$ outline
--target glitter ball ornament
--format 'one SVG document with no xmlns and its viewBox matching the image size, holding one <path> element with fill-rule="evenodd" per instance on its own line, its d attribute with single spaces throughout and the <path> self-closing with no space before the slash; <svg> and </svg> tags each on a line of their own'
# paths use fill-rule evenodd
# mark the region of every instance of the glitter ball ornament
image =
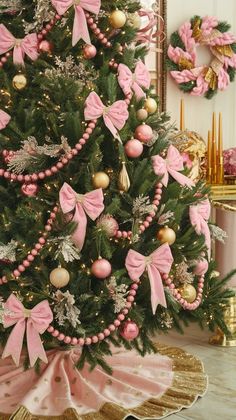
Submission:
<svg viewBox="0 0 236 420">
<path fill-rule="evenodd" d="M 118 29 L 122 28 L 125 24 L 127 19 L 125 13 L 119 10 L 116 10 L 112 12 L 109 19 L 111 24 L 113 28 Z"/>
<path fill-rule="evenodd" d="M 110 276 L 112 269 L 110 262 L 108 260 L 101 258 L 93 262 L 91 269 L 91 273 L 96 277 L 100 279 L 104 279 Z"/>
<path fill-rule="evenodd" d="M 148 125 L 146 124 L 142 124 L 137 127 L 135 131 L 135 138 L 143 142 L 143 143 L 147 143 L 152 140 L 153 136 L 153 132 L 152 128 Z"/>
<path fill-rule="evenodd" d="M 137 119 L 140 121 L 145 121 L 148 117 L 148 113 L 146 109 L 139 109 L 136 114 Z"/>
<path fill-rule="evenodd" d="M 15 155 L 15 152 L 13 151 L 6 151 L 6 153 L 4 155 L 4 160 L 6 164 L 10 163 L 10 162 Z"/>
<path fill-rule="evenodd" d="M 70 276 L 69 272 L 65 269 L 61 267 L 59 267 L 55 269 L 50 273 L 50 281 L 53 286 L 57 288 L 62 288 L 66 286 L 69 282 L 70 280 Z"/>
<path fill-rule="evenodd" d="M 83 50 L 83 55 L 85 59 L 91 59 L 95 57 L 97 53 L 96 47 L 94 45 L 90 45 L 89 44 L 85 45 L 85 46 Z"/>
<path fill-rule="evenodd" d="M 191 284 L 187 284 L 182 287 L 179 288 L 179 293 L 181 294 L 182 298 L 186 300 L 189 303 L 193 303 L 195 301 L 197 294 L 196 290 Z"/>
<path fill-rule="evenodd" d="M 19 91 L 24 89 L 25 88 L 27 84 L 27 80 L 25 76 L 26 75 L 20 74 L 18 74 L 14 76 L 12 82 L 12 86 L 13 84 L 14 89 Z"/>
<path fill-rule="evenodd" d="M 29 197 L 34 196 L 36 196 L 38 192 L 38 185 L 35 183 L 26 183 L 22 185 L 21 190 L 24 195 Z"/>
<path fill-rule="evenodd" d="M 170 245 L 174 244 L 175 240 L 176 240 L 176 236 L 175 231 L 167 226 L 165 226 L 158 231 L 157 236 L 158 240 L 162 243 L 167 243 Z"/>
<path fill-rule="evenodd" d="M 199 260 L 194 268 L 194 274 L 198 276 L 202 276 L 203 275 L 208 271 L 208 267 L 209 265 L 207 260 L 205 259 L 201 259 L 203 260 Z"/>
<path fill-rule="evenodd" d="M 138 337 L 139 333 L 139 328 L 135 322 L 130 320 L 126 320 L 122 325 L 120 329 L 120 334 L 125 340 L 130 341 L 131 341 Z"/>
<path fill-rule="evenodd" d="M 39 51 L 43 53 L 51 54 L 52 53 L 52 49 L 53 49 L 52 43 L 47 40 L 43 39 L 45 40 L 42 40 L 39 44 Z"/>
<path fill-rule="evenodd" d="M 143 145 L 139 140 L 135 139 L 130 139 L 125 145 L 125 152 L 128 157 L 132 158 L 136 158 L 140 156 L 143 152 Z"/>
<path fill-rule="evenodd" d="M 106 215 L 102 215 L 97 221 L 97 227 L 105 232 L 108 237 L 114 237 L 119 228 L 118 222 L 110 215 L 108 214 Z"/>
<path fill-rule="evenodd" d="M 102 172 L 98 172 L 93 175 L 92 181 L 95 188 L 100 188 L 105 189 L 109 186 L 110 182 L 110 178 L 109 177 L 106 173 L 101 171 Z"/>
<path fill-rule="evenodd" d="M 145 101 L 144 107 L 145 109 L 148 113 L 149 114 L 153 114 L 157 111 L 158 105 L 156 101 L 154 100 L 156 99 L 151 98 L 147 98 Z"/>
</svg>

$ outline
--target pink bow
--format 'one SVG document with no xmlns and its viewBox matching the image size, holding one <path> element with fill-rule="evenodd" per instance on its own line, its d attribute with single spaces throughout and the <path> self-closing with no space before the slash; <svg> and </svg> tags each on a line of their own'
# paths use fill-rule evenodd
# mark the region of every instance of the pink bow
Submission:
<svg viewBox="0 0 236 420">
<path fill-rule="evenodd" d="M 14 294 L 11 294 L 4 306 L 4 328 L 5 328 L 15 325 L 9 337 L 1 358 L 12 357 L 16 365 L 19 366 L 21 351 L 22 351 L 24 335 L 26 329 L 27 345 L 31 368 L 35 364 L 38 358 L 47 364 L 47 357 L 39 335 L 44 333 L 53 319 L 53 315 L 48 302 L 45 300 L 36 305 L 33 309 L 29 310 L 24 307 Z"/>
<path fill-rule="evenodd" d="M 134 75 L 131 71 L 126 65 L 120 64 L 118 68 L 118 82 L 124 93 L 126 95 L 130 94 L 133 90 L 136 96 L 136 100 L 140 100 L 144 97 L 146 97 L 146 95 L 142 88 L 148 89 L 150 88 L 151 80 L 149 72 L 144 63 L 140 60 L 137 64 L 135 70 Z"/>
<path fill-rule="evenodd" d="M 127 270 L 130 277 L 133 281 L 137 281 L 141 277 L 145 270 L 147 270 L 150 282 L 151 290 L 151 301 L 153 314 L 155 314 L 158 303 L 165 307 L 167 306 L 165 296 L 161 275 L 160 273 L 168 274 L 171 268 L 173 261 L 173 259 L 170 248 L 168 244 L 162 244 L 157 250 L 153 252 L 150 256 L 146 257 L 139 253 L 133 250 L 129 250 L 126 260 L 125 265 Z"/>
<path fill-rule="evenodd" d="M 206 245 L 208 249 L 208 259 L 210 259 L 211 253 L 211 237 L 209 227 L 207 222 L 208 222 L 210 216 L 211 210 L 210 201 L 207 199 L 198 204 L 190 206 L 189 210 L 189 214 L 191 223 L 194 227 L 197 234 L 199 235 L 203 234 L 205 237 Z"/>
<path fill-rule="evenodd" d="M 59 195 L 60 199 L 60 203 L 63 213 L 66 214 L 74 210 L 75 210 L 73 221 L 79 223 L 75 231 L 72 236 L 72 238 L 77 247 L 81 250 L 84 244 L 86 233 L 87 223 L 87 219 L 86 214 L 94 221 L 101 214 L 104 209 L 104 203 L 103 205 L 104 198 L 103 193 L 101 188 L 90 192 L 84 195 L 78 194 L 65 182 L 60 191 Z"/>
<path fill-rule="evenodd" d="M 38 56 L 38 41 L 37 34 L 33 33 L 25 36 L 25 38 L 21 39 L 16 39 L 8 30 L 3 24 L 0 24 L 0 55 L 5 53 L 13 48 L 13 60 L 14 64 L 24 66 L 24 58 L 25 54 L 29 56 L 33 61 L 37 60 Z"/>
<path fill-rule="evenodd" d="M 4 129 L 7 126 L 11 119 L 10 115 L 5 112 L 6 111 L 0 110 L 0 130 Z"/>
<path fill-rule="evenodd" d="M 87 22 L 84 10 L 91 12 L 97 15 L 99 13 L 101 5 L 101 0 L 52 0 L 52 3 L 56 10 L 57 10 L 58 14 L 63 15 L 70 7 L 74 6 L 75 11 L 75 15 L 74 19 L 72 41 L 72 46 L 75 46 L 80 39 L 83 39 L 87 44 L 91 44 L 91 42 L 87 24 Z"/>
<path fill-rule="evenodd" d="M 99 97 L 96 92 L 91 92 L 87 98 L 85 102 L 85 109 L 84 113 L 86 122 L 88 120 L 93 120 L 103 116 L 104 122 L 107 127 L 111 132 L 115 138 L 117 138 L 121 143 L 121 139 L 116 129 L 121 130 L 124 126 L 129 115 L 126 102 L 122 100 L 117 101 L 108 107 L 105 106 Z"/>
<path fill-rule="evenodd" d="M 169 174 L 180 184 L 183 186 L 187 186 L 190 188 L 196 184 L 189 178 L 182 174 L 178 172 L 184 169 L 183 162 L 183 158 L 177 149 L 172 145 L 168 148 L 167 155 L 165 161 L 161 156 L 157 155 L 152 157 L 152 161 L 153 167 L 155 174 L 159 176 L 163 176 L 162 183 L 167 187 L 169 179 Z"/>
</svg>

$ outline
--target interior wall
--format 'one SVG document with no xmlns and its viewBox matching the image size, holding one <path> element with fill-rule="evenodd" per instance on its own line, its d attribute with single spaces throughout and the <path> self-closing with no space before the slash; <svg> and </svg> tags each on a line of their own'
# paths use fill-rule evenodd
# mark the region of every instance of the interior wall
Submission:
<svg viewBox="0 0 236 420">
<path fill-rule="evenodd" d="M 224 144 L 225 148 L 236 146 L 236 81 L 230 84 L 226 91 L 222 92 L 218 92 L 214 98 L 210 100 L 198 97 L 193 97 L 188 94 L 183 94 L 168 74 L 167 93 L 167 110 L 171 113 L 172 121 L 176 121 L 179 125 L 179 107 L 180 99 L 184 97 L 187 128 L 198 132 L 206 139 L 207 133 L 211 126 L 211 117 L 213 111 L 222 112 L 224 133 Z M 236 0 L 167 0 L 167 16 L 168 40 L 171 33 L 177 30 L 182 23 L 189 21 L 192 16 L 197 15 L 203 16 L 208 15 L 216 16 L 220 21 L 226 21 L 232 25 L 231 31 L 236 35 Z M 210 57 L 208 50 L 204 47 L 198 48 L 198 58 L 199 64 L 209 63 Z"/>
</svg>

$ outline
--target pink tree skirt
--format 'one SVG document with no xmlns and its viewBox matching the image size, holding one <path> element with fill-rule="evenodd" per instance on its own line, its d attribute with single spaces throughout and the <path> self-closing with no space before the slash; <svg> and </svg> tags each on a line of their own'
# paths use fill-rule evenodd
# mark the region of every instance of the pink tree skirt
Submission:
<svg viewBox="0 0 236 420">
<path fill-rule="evenodd" d="M 113 420 L 121 420 L 131 415 L 141 419 L 153 417 L 157 419 L 192 405 L 199 396 L 203 396 L 207 387 L 207 379 L 200 360 L 179 349 L 157 345 L 159 354 L 153 355 L 148 355 L 144 358 L 140 357 L 135 351 L 129 352 L 115 349 L 113 356 L 106 359 L 113 369 L 113 376 L 107 375 L 99 366 L 90 373 L 88 365 L 80 372 L 74 367 L 79 357 L 79 352 L 75 350 L 65 351 L 55 350 L 48 352 L 48 365 L 43 364 L 39 376 L 34 369 L 24 370 L 23 365 L 17 368 L 10 358 L 0 361 L 0 420 L 10 419 L 19 420 L 54 419 Z"/>
</svg>

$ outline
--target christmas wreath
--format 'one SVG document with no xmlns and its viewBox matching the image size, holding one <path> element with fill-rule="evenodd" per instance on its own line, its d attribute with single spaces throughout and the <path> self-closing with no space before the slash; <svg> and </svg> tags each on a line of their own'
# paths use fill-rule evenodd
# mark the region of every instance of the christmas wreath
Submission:
<svg viewBox="0 0 236 420">
<path fill-rule="evenodd" d="M 181 90 L 196 96 L 204 96 L 210 100 L 216 94 L 218 89 L 224 91 L 234 79 L 236 71 L 236 38 L 233 34 L 229 32 L 230 26 L 227 22 L 220 22 L 216 17 L 206 16 L 202 18 L 198 16 L 194 16 L 189 22 L 185 22 L 178 30 L 171 35 L 169 48 L 167 62 L 171 75 L 178 84 Z M 209 47 L 212 57 L 210 65 L 197 66 L 197 47 L 203 45 Z"/>
</svg>

